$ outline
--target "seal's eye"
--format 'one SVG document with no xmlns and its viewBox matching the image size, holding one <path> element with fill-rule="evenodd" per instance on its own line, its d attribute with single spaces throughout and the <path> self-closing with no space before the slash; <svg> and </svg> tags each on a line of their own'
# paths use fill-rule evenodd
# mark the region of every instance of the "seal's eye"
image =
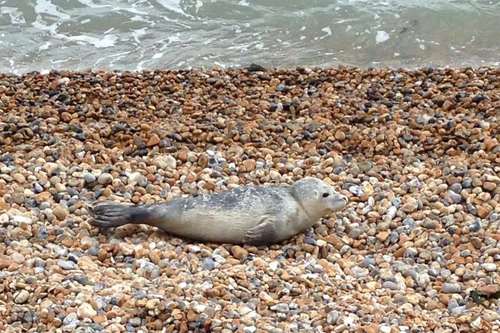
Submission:
<svg viewBox="0 0 500 333">
<path fill-rule="evenodd" d="M 329 196 L 329 193 L 323 193 L 322 197 L 323 196 L 325 198 Z"/>
</svg>

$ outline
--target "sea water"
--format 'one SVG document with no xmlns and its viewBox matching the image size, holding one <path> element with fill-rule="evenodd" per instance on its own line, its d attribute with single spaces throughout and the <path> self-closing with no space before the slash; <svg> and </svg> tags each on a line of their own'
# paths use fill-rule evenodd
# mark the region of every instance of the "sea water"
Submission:
<svg viewBox="0 0 500 333">
<path fill-rule="evenodd" d="M 54 69 L 83 70 L 91 69 L 122 70 L 163 69 L 200 67 L 211 68 L 215 66 L 236 68 L 256 63 L 265 67 L 328 66 L 346 65 L 365 67 L 398 67 L 411 68 L 431 66 L 474 66 L 499 64 L 500 1 L 477 0 L 307 0 L 24 0 L 0 0 L 0 71 L 17 74 L 32 71 L 46 71 Z"/>
</svg>

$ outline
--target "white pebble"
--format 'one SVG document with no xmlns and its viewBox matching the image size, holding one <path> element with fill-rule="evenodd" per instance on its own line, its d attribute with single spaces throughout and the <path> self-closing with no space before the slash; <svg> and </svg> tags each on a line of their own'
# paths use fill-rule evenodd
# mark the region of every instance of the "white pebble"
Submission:
<svg viewBox="0 0 500 333">
<path fill-rule="evenodd" d="M 317 246 L 322 247 L 322 246 L 326 246 L 327 244 L 327 242 L 321 239 L 318 239 L 316 242 Z"/>
<path fill-rule="evenodd" d="M 14 296 L 14 302 L 18 304 L 21 304 L 26 302 L 29 298 L 30 294 L 25 290 L 21 290 L 18 294 Z"/>
<path fill-rule="evenodd" d="M 478 328 L 482 327 L 481 326 L 482 319 L 481 316 L 478 316 L 477 319 L 470 323 L 472 324 L 469 324 L 473 327 Z"/>
<path fill-rule="evenodd" d="M 248 326 L 243 329 L 245 333 L 253 333 L 257 331 L 257 328 L 254 326 Z"/>
<path fill-rule="evenodd" d="M 139 186 L 142 187 L 146 186 L 147 182 L 147 178 L 145 176 L 138 172 L 135 172 L 129 175 L 129 183 L 135 183 Z"/>
<path fill-rule="evenodd" d="M 489 272 L 493 272 L 497 270 L 497 267 L 495 263 L 483 263 L 482 266 L 483 269 Z"/>
<path fill-rule="evenodd" d="M 269 264 L 269 269 L 273 271 L 275 271 L 279 266 L 280 265 L 278 261 L 274 261 Z"/>
<path fill-rule="evenodd" d="M 77 309 L 77 313 L 78 317 L 83 318 L 90 318 L 94 317 L 97 313 L 90 304 L 86 303 L 84 303 Z"/>
<path fill-rule="evenodd" d="M 397 211 L 397 208 L 395 206 L 391 206 L 388 210 L 387 212 L 385 221 L 392 221 L 396 215 Z"/>
<path fill-rule="evenodd" d="M 199 253 L 201 250 L 202 249 L 198 246 L 196 245 L 192 245 L 189 247 L 189 251 L 192 253 Z"/>
<path fill-rule="evenodd" d="M 345 317 L 344 320 L 344 324 L 349 326 L 353 325 L 355 321 L 354 318 L 347 316 L 349 317 Z"/>
<path fill-rule="evenodd" d="M 206 305 L 202 304 L 197 304 L 199 305 L 194 306 L 194 310 L 198 313 L 202 313 L 206 308 Z"/>
<path fill-rule="evenodd" d="M 3 213 L 5 214 L 1 214 L 0 217 L 0 223 L 7 223 L 9 221 L 9 217 L 7 213 Z"/>
<path fill-rule="evenodd" d="M 18 223 L 24 222 L 25 223 L 30 224 L 32 223 L 32 219 L 28 217 L 17 215 L 18 216 L 14 216 L 13 220 Z"/>
<path fill-rule="evenodd" d="M 387 325 L 381 325 L 380 328 L 380 332 L 385 333 L 390 333 L 391 331 L 391 327 Z"/>
</svg>

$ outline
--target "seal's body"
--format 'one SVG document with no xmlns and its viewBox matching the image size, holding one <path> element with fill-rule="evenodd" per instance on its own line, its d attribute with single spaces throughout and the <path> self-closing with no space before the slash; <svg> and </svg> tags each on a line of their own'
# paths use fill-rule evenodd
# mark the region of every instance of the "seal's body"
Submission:
<svg viewBox="0 0 500 333">
<path fill-rule="evenodd" d="M 282 241 L 313 226 L 324 215 L 345 208 L 348 199 L 324 181 L 309 176 L 298 181 L 292 186 L 245 186 L 222 192 L 175 200 L 164 203 L 129 206 L 107 202 L 98 202 L 88 211 L 92 217 L 89 224 L 103 228 L 113 227 L 129 224 L 146 224 L 157 227 L 169 233 L 195 240 L 205 242 L 262 245 L 268 245 Z"/>
</svg>

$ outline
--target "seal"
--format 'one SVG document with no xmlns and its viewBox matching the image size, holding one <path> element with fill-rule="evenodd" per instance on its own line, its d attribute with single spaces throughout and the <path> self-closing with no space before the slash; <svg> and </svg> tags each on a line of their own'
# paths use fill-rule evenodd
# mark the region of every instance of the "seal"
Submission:
<svg viewBox="0 0 500 333">
<path fill-rule="evenodd" d="M 145 224 L 154 226 L 168 233 L 196 241 L 220 243 L 247 244 L 258 246 L 271 245 L 287 239 L 311 227 L 320 219 L 326 215 L 344 209 L 349 198 L 337 192 L 329 183 L 312 177 L 304 177 L 290 186 L 285 185 L 271 186 L 255 185 L 238 187 L 227 191 L 174 200 L 165 203 L 143 204 L 130 206 L 113 202 L 97 201 L 89 208 L 90 219 L 89 223 L 100 228 L 107 228 L 121 226 L 127 224 Z"/>
</svg>

